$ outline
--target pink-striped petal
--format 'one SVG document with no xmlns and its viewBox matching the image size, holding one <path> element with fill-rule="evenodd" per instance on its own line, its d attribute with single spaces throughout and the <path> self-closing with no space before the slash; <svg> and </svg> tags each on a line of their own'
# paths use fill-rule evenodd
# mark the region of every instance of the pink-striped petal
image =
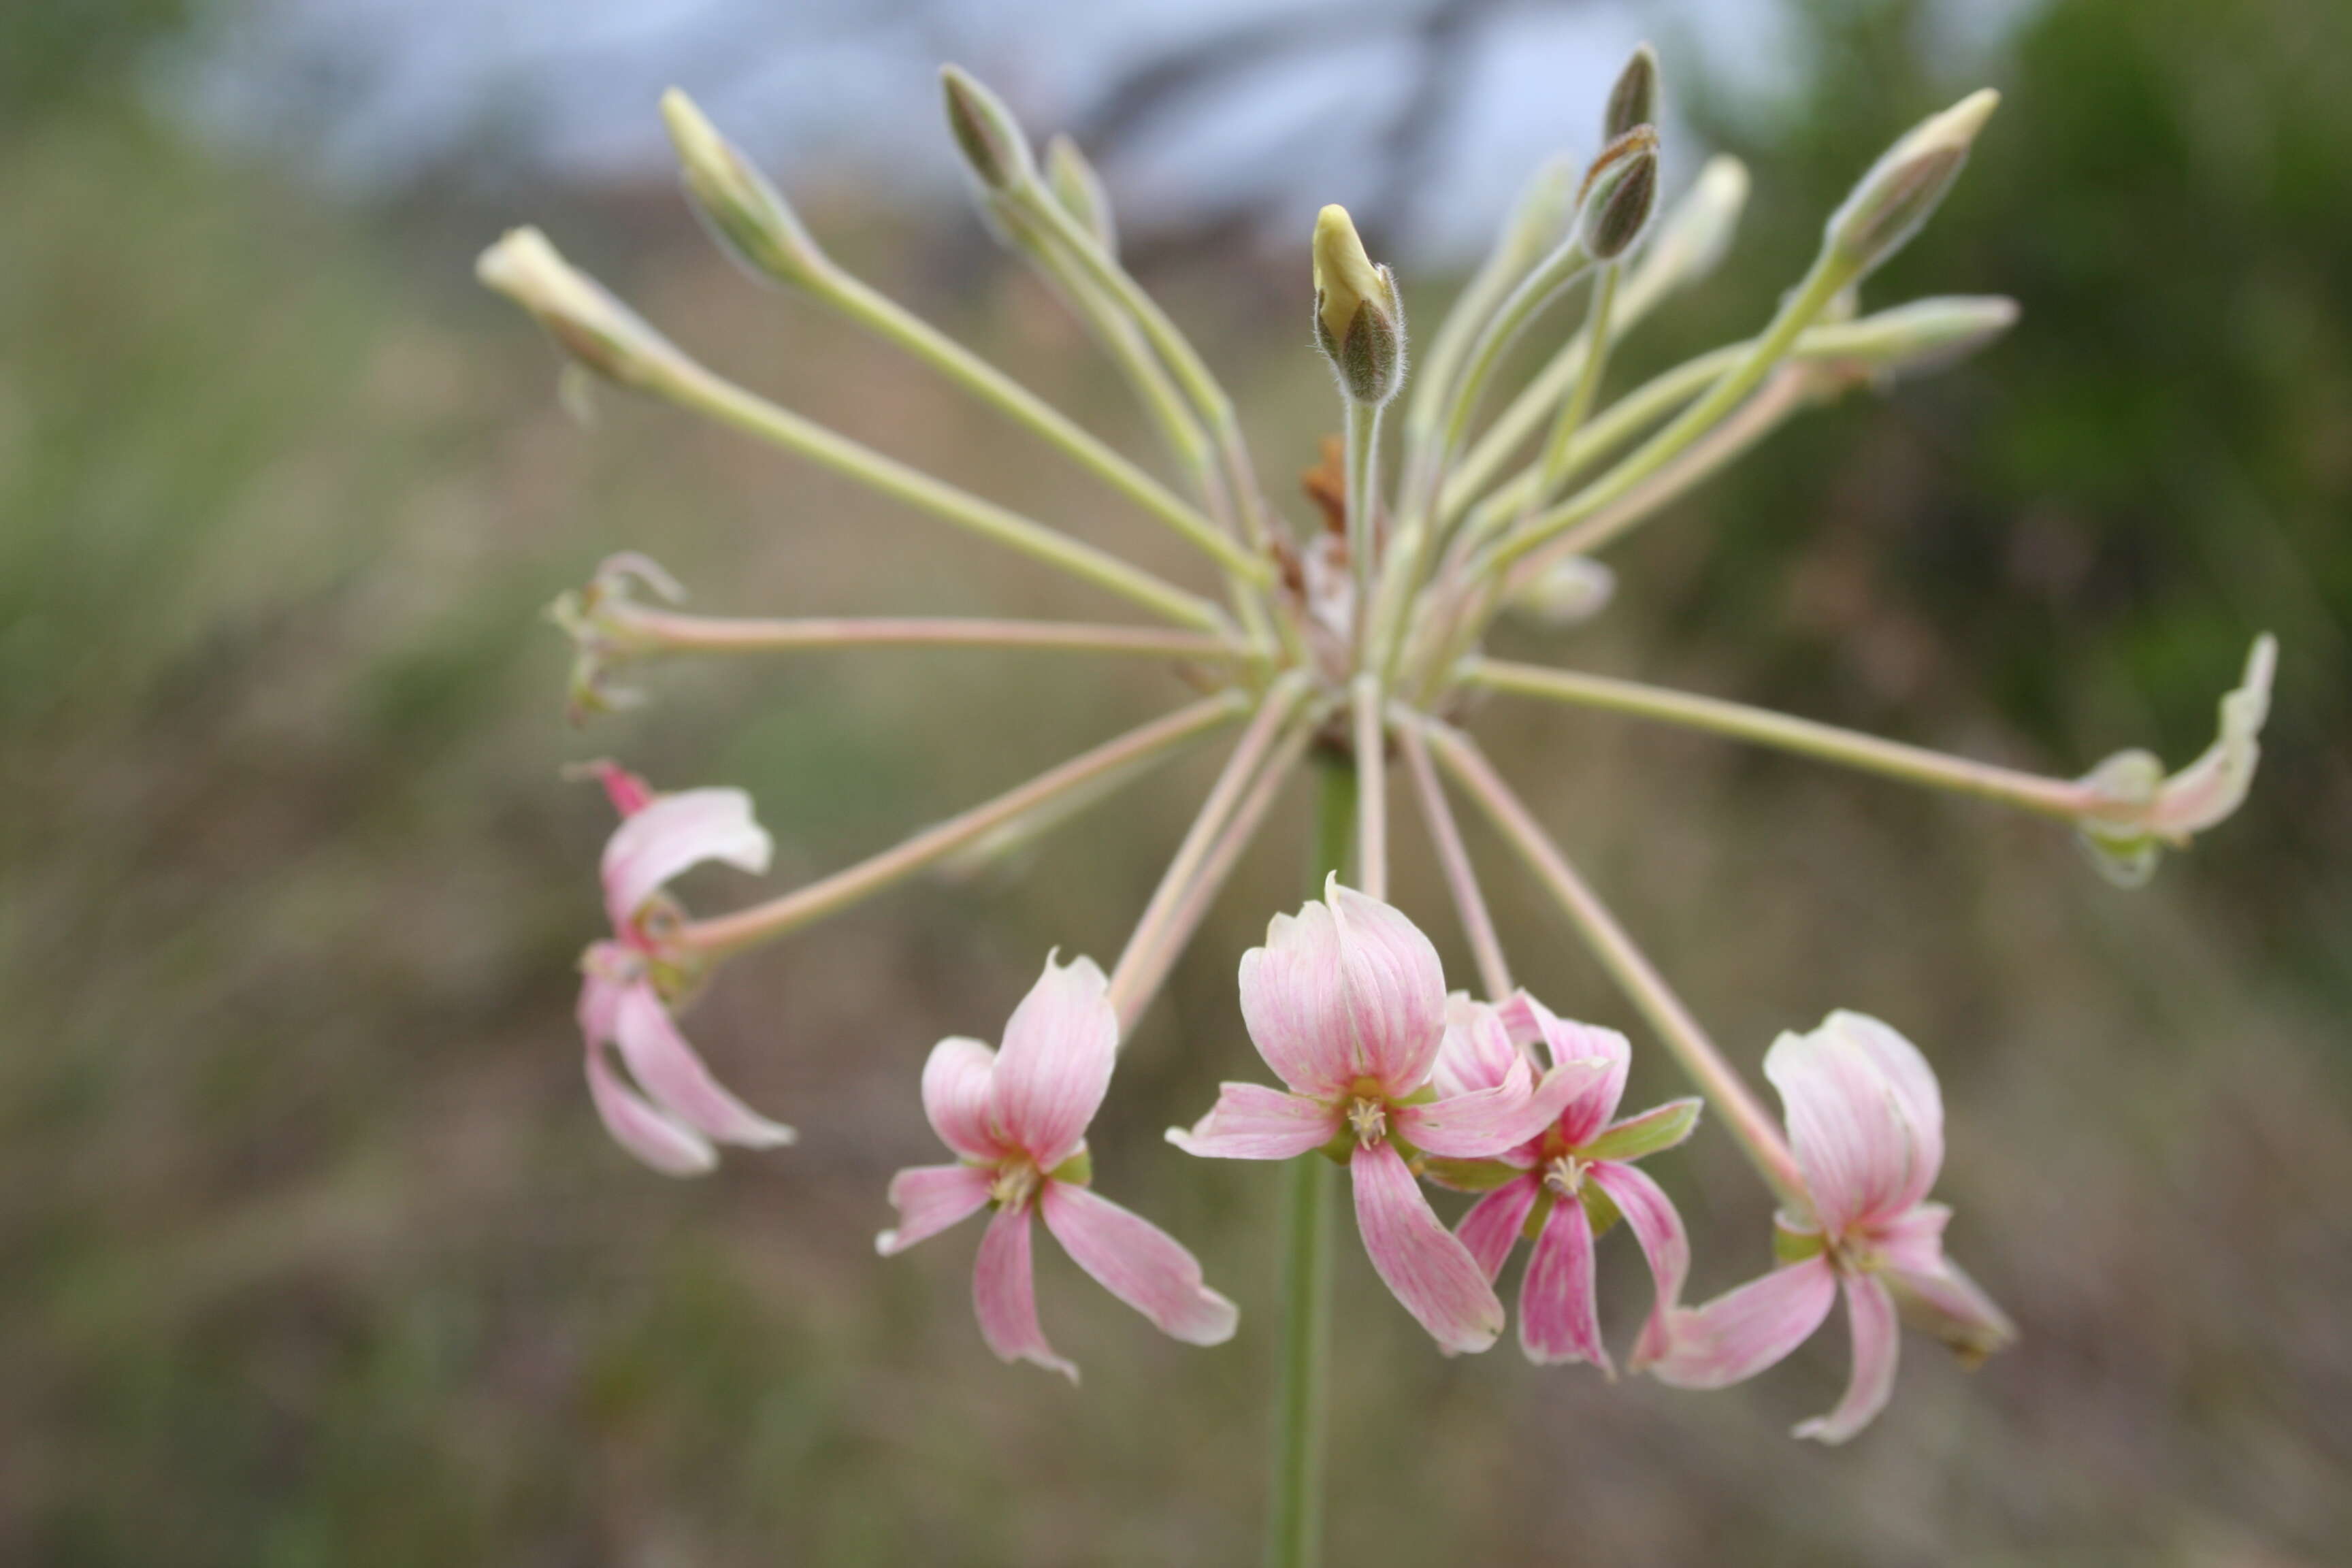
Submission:
<svg viewBox="0 0 2352 1568">
<path fill-rule="evenodd" d="M 1454 1233 L 1484 1271 L 1490 1283 L 1497 1279 L 1541 1191 L 1539 1182 L 1532 1173 L 1514 1178 L 1481 1196 L 1464 1215 Z"/>
<path fill-rule="evenodd" d="M 1041 1331 L 1035 1306 L 1030 1208 L 1025 1205 L 1001 1208 L 992 1220 L 981 1244 L 975 1266 L 973 1296 L 976 1316 L 985 1342 L 1002 1362 L 1025 1360 L 1078 1382 L 1076 1366 L 1054 1353 Z"/>
<path fill-rule="evenodd" d="M 1874 1275 L 1852 1275 L 1843 1281 L 1853 1361 L 1848 1386 L 1837 1405 L 1827 1415 L 1800 1423 L 1792 1431 L 1796 1436 L 1834 1445 L 1848 1441 L 1871 1423 L 1888 1403 L 1894 1388 L 1899 1356 L 1899 1330 L 1895 1300 L 1883 1282 Z"/>
<path fill-rule="evenodd" d="M 1597 1314 L 1594 1240 L 1582 1204 L 1565 1200 L 1555 1205 L 1532 1248 L 1520 1289 L 1519 1341 L 1528 1360 L 1539 1365 L 1590 1361 L 1613 1378 L 1613 1369 L 1601 1338 Z"/>
<path fill-rule="evenodd" d="M 1006 1151 L 990 1126 L 991 1079 L 997 1052 L 982 1041 L 952 1036 L 938 1042 L 927 1060 L 921 1080 L 921 1099 L 926 1118 L 943 1143 L 961 1155 L 983 1161 L 1000 1158 Z"/>
<path fill-rule="evenodd" d="M 1516 1037 L 1542 1044 L 1549 1060 L 1557 1067 L 1575 1061 L 1601 1064 L 1584 1089 L 1561 1110 L 1561 1134 L 1571 1147 L 1584 1143 L 1606 1127 L 1622 1098 L 1631 1058 L 1630 1044 L 1622 1033 L 1559 1017 L 1522 989 L 1511 998 L 1507 1024 L 1515 1027 Z"/>
<path fill-rule="evenodd" d="M 1339 884 L 1333 875 L 1326 884 L 1341 951 L 1348 1016 L 1360 1071 L 1377 1079 L 1393 1098 L 1404 1098 L 1428 1080 L 1443 1042 L 1446 995 L 1441 963 L 1433 944 L 1399 909 Z"/>
<path fill-rule="evenodd" d="M 642 1163 L 660 1173 L 680 1177 L 704 1174 L 716 1166 L 717 1155 L 707 1141 L 656 1110 L 622 1082 L 613 1071 L 602 1043 L 590 1043 L 586 1052 L 586 1073 L 593 1102 L 608 1131 L 621 1145 Z"/>
<path fill-rule="evenodd" d="M 1114 1068 L 1118 1038 L 1118 1019 L 1107 996 L 1107 979 L 1089 957 L 1058 966 L 1049 955 L 1045 970 L 1008 1021 L 991 1081 L 992 1122 L 1004 1142 L 1026 1151 L 1041 1170 L 1051 1170 L 1076 1151 L 1105 1095 Z"/>
<path fill-rule="evenodd" d="M 1664 1352 L 1646 1369 L 1668 1384 L 1693 1389 L 1716 1389 L 1739 1383 L 1778 1363 L 1822 1325 L 1837 1297 L 1837 1278 L 1824 1256 L 1775 1269 L 1696 1309 L 1679 1309 L 1671 1315 Z"/>
<path fill-rule="evenodd" d="M 1821 1224 L 1833 1237 L 1911 1208 L 1932 1183 L 1941 1158 L 1941 1110 L 1932 1073 L 1914 1047 L 1885 1026 L 1853 1014 L 1836 1013 L 1809 1035 L 1783 1034 L 1767 1054 L 1763 1070 L 1781 1095 L 1791 1144 Z"/>
<path fill-rule="evenodd" d="M 736 788 L 699 788 L 660 796 L 625 819 L 609 839 L 603 856 L 602 877 L 609 915 L 616 932 L 629 930 L 644 903 L 665 884 L 691 867 L 713 859 L 757 875 L 766 871 L 773 847 L 767 833 L 756 822 L 750 795 Z"/>
<path fill-rule="evenodd" d="M 774 1147 L 795 1142 L 794 1130 L 759 1115 L 719 1084 L 681 1033 L 649 982 L 641 982 L 624 990 L 614 1015 L 614 1040 L 638 1085 L 667 1115 L 713 1141 L 750 1147 Z"/>
<path fill-rule="evenodd" d="M 1397 1151 L 1384 1141 L 1355 1149 L 1350 1163 L 1358 1223 L 1370 1261 L 1395 1297 L 1448 1353 L 1477 1352 L 1487 1349 L 1500 1334 L 1505 1320 L 1503 1309 L 1477 1260 L 1437 1218 Z"/>
<path fill-rule="evenodd" d="M 1637 1370 L 1666 1352 L 1671 1315 L 1678 1306 L 1690 1265 L 1690 1247 L 1686 1231 L 1673 1203 L 1653 1179 L 1632 1165 L 1601 1161 L 1589 1166 L 1585 1176 L 1609 1196 L 1620 1212 L 1643 1254 L 1654 1283 L 1654 1307 L 1636 1342 L 1632 1363 Z"/>
<path fill-rule="evenodd" d="M 1512 1074 L 1515 1067 L 1524 1067 L 1527 1059 L 1516 1046 L 1497 1007 L 1475 1001 L 1461 992 L 1447 996 L 1444 1037 L 1430 1082 L 1443 1099 L 1500 1087 Z"/>
<path fill-rule="evenodd" d="M 1338 930 L 1326 905 L 1310 900 L 1297 916 L 1276 915 L 1270 923 L 1265 945 L 1245 952 L 1239 967 L 1241 1005 L 1247 1032 L 1267 1066 L 1294 1091 L 1315 1098 L 1335 1098 L 1357 1077 L 1356 1052 L 1349 1028 Z"/>
<path fill-rule="evenodd" d="M 1442 1157 L 1476 1159 L 1496 1156 L 1535 1139 L 1558 1121 L 1564 1107 L 1580 1095 L 1588 1092 L 1592 1079 L 1607 1071 L 1605 1064 L 1571 1062 L 1550 1069 L 1531 1089 L 1522 1081 L 1527 1069 L 1499 1088 L 1422 1104 L 1393 1107 L 1391 1121 L 1416 1147 Z"/>
<path fill-rule="evenodd" d="M 1222 1085 L 1218 1102 L 1192 1130 L 1168 1129 L 1167 1140 L 1188 1153 L 1211 1158 L 1286 1160 L 1318 1148 L 1339 1134 L 1344 1120 L 1339 1107 L 1255 1084 L 1230 1082 Z"/>
<path fill-rule="evenodd" d="M 1084 1187 L 1048 1179 L 1039 1204 L 1046 1225 L 1074 1261 L 1113 1295 L 1139 1312 L 1162 1331 L 1184 1342 L 1203 1346 L 1223 1343 L 1234 1335 L 1238 1311 L 1232 1301 L 1205 1286 L 1202 1269 L 1191 1252 L 1152 1224 Z"/>
<path fill-rule="evenodd" d="M 876 1240 L 877 1253 L 891 1257 L 964 1220 L 988 1203 L 994 1173 L 988 1168 L 966 1164 L 902 1168 L 889 1184 L 887 1198 L 900 1216 L 898 1227 L 879 1233 Z"/>
</svg>

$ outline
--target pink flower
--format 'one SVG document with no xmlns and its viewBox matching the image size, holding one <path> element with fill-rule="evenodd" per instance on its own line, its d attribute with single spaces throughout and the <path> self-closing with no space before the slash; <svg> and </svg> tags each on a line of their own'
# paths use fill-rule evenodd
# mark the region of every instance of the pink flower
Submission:
<svg viewBox="0 0 2352 1568">
<path fill-rule="evenodd" d="M 1441 962 L 1428 939 L 1398 910 L 1336 882 L 1327 882 L 1326 900 L 1272 921 L 1266 945 L 1245 953 L 1240 968 L 1241 1004 L 1253 1043 L 1289 1092 L 1245 1083 L 1225 1083 L 1216 1104 L 1189 1132 L 1171 1129 L 1169 1139 L 1188 1152 L 1208 1157 L 1282 1160 L 1314 1152 L 1345 1137 L 1360 1234 L 1376 1270 L 1399 1300 L 1448 1352 L 1484 1351 L 1499 1336 L 1505 1316 L 1486 1274 L 1468 1249 L 1439 1221 L 1417 1184 L 1405 1151 L 1454 1159 L 1486 1159 L 1524 1143 L 1558 1118 L 1565 1105 L 1603 1069 L 1601 1062 L 1559 1064 L 1538 1085 L 1517 1052 L 1494 1083 L 1451 1091 L 1432 1082 L 1448 1030 Z"/>
<path fill-rule="evenodd" d="M 625 1148 L 656 1171 L 673 1175 L 700 1174 L 716 1165 L 714 1142 L 768 1148 L 793 1142 L 793 1130 L 759 1116 L 719 1085 L 677 1027 L 666 1001 L 698 977 L 680 957 L 665 950 L 661 935 L 680 919 L 680 910 L 661 889 L 667 881 L 697 864 L 716 859 L 756 874 L 768 867 L 772 842 L 754 819 L 749 795 L 738 789 L 712 787 L 657 795 L 639 778 L 606 762 L 595 767 L 623 820 L 604 850 L 601 879 L 615 937 L 592 944 L 581 960 L 584 977 L 577 1007 L 592 1096 L 608 1130 Z M 607 1059 L 606 1046 L 616 1047 L 637 1088 L 624 1082 Z"/>
<path fill-rule="evenodd" d="M 982 1336 L 1002 1361 L 1027 1360 L 1077 1380 L 1076 1367 L 1052 1352 L 1037 1321 L 1032 1266 L 1032 1215 L 1037 1213 L 1071 1258 L 1106 1289 L 1175 1339 L 1200 1345 L 1222 1343 L 1234 1332 L 1238 1312 L 1231 1301 L 1205 1287 L 1201 1268 L 1189 1251 L 1152 1224 L 1089 1191 L 1090 1163 L 1083 1137 L 1108 1091 L 1119 1029 L 1102 971 L 1088 958 L 1058 967 L 1049 956 L 1045 971 L 1007 1023 L 1001 1052 L 971 1038 L 950 1037 L 934 1047 L 922 1078 L 926 1118 L 960 1163 L 900 1170 L 888 1188 L 900 1225 L 877 1237 L 877 1251 L 892 1256 L 992 1205 L 997 1208 L 980 1246 L 974 1278 L 974 1304 Z"/>
<path fill-rule="evenodd" d="M 1664 1352 L 1650 1370 L 1678 1387 L 1717 1388 L 1738 1382 L 1777 1363 L 1824 1321 L 1842 1286 L 1848 1310 L 1853 1355 L 1850 1384 L 1833 1411 L 1799 1425 L 1795 1435 L 1839 1444 L 1857 1434 L 1883 1409 L 1892 1392 L 1898 1359 L 1897 1309 L 1901 1304 L 1963 1354 L 1980 1359 L 2014 1336 L 2001 1310 L 1943 1255 L 1941 1238 L 1951 1211 L 1927 1199 L 1943 1156 L 1941 1093 L 1931 1068 L 1911 1042 L 1879 1020 L 1841 1010 L 1809 1035 L 1783 1034 L 1768 1054 L 1764 1071 L 1781 1095 L 1790 1142 L 1811 1198 L 1810 1224 L 1781 1218 L 1783 1266 L 1701 1307 L 1671 1314 Z"/>
<path fill-rule="evenodd" d="M 1553 1063 L 1595 1059 L 1604 1066 L 1537 1137 L 1498 1157 L 1507 1178 L 1486 1193 L 1465 1216 L 1456 1233 L 1493 1281 L 1498 1275 L 1516 1240 L 1533 1225 L 1535 1243 L 1520 1288 L 1519 1339 L 1526 1355 L 1538 1363 L 1588 1361 L 1614 1375 L 1596 1320 L 1594 1242 L 1598 1232 L 1622 1215 L 1644 1255 L 1655 1285 L 1655 1304 L 1635 1349 L 1636 1363 L 1663 1352 L 1668 1315 L 1677 1304 L 1689 1265 L 1689 1242 L 1679 1215 L 1664 1192 L 1631 1162 L 1683 1142 L 1697 1121 L 1701 1102 L 1694 1098 L 1672 1101 L 1633 1117 L 1612 1121 L 1625 1085 L 1631 1052 L 1623 1035 L 1560 1019 L 1522 991 L 1496 1007 L 1454 997 L 1452 1023 L 1435 1076 L 1442 1092 L 1461 1093 L 1502 1081 L 1521 1058 L 1521 1048 L 1540 1042 Z"/>
</svg>

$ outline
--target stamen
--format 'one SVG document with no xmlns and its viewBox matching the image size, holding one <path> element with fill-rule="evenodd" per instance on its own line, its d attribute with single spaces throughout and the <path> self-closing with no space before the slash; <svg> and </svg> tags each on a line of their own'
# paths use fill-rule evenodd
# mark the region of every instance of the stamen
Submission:
<svg viewBox="0 0 2352 1568">
<path fill-rule="evenodd" d="M 1035 1193 L 1040 1182 L 1039 1173 L 1034 1166 L 1025 1161 L 1014 1161 L 1002 1165 L 990 1186 L 990 1201 L 1001 1208 L 1018 1209 L 1025 1206 Z"/>
<path fill-rule="evenodd" d="M 1360 1144 L 1368 1148 L 1385 1138 L 1385 1110 L 1383 1102 L 1374 1099 L 1359 1097 L 1349 1102 L 1347 1114 L 1351 1130 Z"/>
<path fill-rule="evenodd" d="M 1545 1168 L 1544 1185 L 1562 1198 L 1573 1199 L 1579 1197 L 1589 1165 L 1586 1162 L 1575 1156 L 1564 1154 L 1552 1159 Z"/>
</svg>

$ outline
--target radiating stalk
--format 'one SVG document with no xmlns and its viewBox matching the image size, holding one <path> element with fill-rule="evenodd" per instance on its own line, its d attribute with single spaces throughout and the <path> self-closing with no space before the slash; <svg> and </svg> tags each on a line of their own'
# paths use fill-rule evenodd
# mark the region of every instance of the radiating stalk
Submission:
<svg viewBox="0 0 2352 1568">
<path fill-rule="evenodd" d="M 1413 781 L 1424 824 L 1430 835 L 1488 999 L 1498 1003 L 1512 993 L 1514 984 L 1493 920 L 1454 817 L 1418 729 L 1411 724 L 1400 724 L 1392 731 Z"/>
<path fill-rule="evenodd" d="M 1250 651 L 1224 637 L 1170 628 L 959 617 L 758 618 L 710 616 L 633 606 L 602 612 L 615 625 L 615 651 L 625 657 L 698 653 L 751 654 L 829 648 L 891 647 L 987 647 L 1122 655 L 1226 662 L 1252 658 Z"/>
<path fill-rule="evenodd" d="M 1356 886 L 1370 898 L 1386 900 L 1388 879 L 1388 818 L 1385 758 L 1386 737 L 1380 680 L 1374 674 L 1360 674 L 1350 682 L 1352 742 L 1357 779 L 1359 830 Z"/>
<path fill-rule="evenodd" d="M 1325 1432 L 1328 1400 L 1332 1206 L 1337 1168 L 1318 1152 L 1290 1160 L 1285 1215 L 1284 1302 L 1276 1442 L 1265 1561 L 1269 1568 L 1315 1568 L 1321 1562 Z M 1356 805 L 1356 774 L 1344 759 L 1328 755 L 1318 760 L 1315 853 L 1309 868 L 1311 896 L 1320 897 L 1327 875 L 1343 868 L 1353 832 Z"/>
</svg>

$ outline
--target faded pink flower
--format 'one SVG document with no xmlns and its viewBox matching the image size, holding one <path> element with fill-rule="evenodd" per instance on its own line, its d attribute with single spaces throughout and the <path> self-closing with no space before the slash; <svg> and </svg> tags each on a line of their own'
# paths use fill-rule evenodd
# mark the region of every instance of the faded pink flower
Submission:
<svg viewBox="0 0 2352 1568">
<path fill-rule="evenodd" d="M 1935 1074 L 1916 1047 L 1887 1024 L 1840 1010 L 1808 1035 L 1783 1034 L 1767 1055 L 1764 1071 L 1781 1095 L 1790 1142 L 1811 1198 L 1810 1219 L 1780 1218 L 1783 1266 L 1701 1307 L 1671 1314 L 1664 1352 L 1650 1369 L 1670 1384 L 1704 1390 L 1738 1383 L 1778 1363 L 1822 1325 L 1842 1286 L 1851 1325 L 1853 1357 L 1850 1384 L 1834 1410 L 1798 1426 L 1796 1436 L 1840 1444 L 1858 1433 L 1884 1408 L 1892 1392 L 1898 1359 L 1897 1310 L 1903 1306 L 1964 1355 L 1981 1358 L 2014 1336 L 2006 1315 L 1943 1255 L 1941 1237 L 1951 1211 L 1927 1199 L 1943 1157 L 1942 1105 Z"/>
<path fill-rule="evenodd" d="M 1614 1375 L 1597 1322 L 1594 1245 L 1598 1232 L 1622 1215 L 1644 1255 L 1655 1285 L 1655 1303 L 1635 1349 L 1636 1363 L 1663 1352 L 1668 1314 L 1677 1305 L 1691 1258 L 1687 1235 L 1672 1201 L 1633 1161 L 1682 1143 L 1697 1122 L 1701 1101 L 1679 1099 L 1623 1121 L 1613 1120 L 1624 1089 L 1631 1051 L 1622 1034 L 1559 1018 L 1522 990 L 1497 1006 L 1451 998 L 1448 1034 L 1435 1076 L 1441 1093 L 1465 1093 L 1502 1082 L 1520 1060 L 1522 1049 L 1540 1043 L 1553 1063 L 1598 1059 L 1604 1067 L 1535 1138 L 1497 1156 L 1507 1178 L 1486 1193 L 1464 1217 L 1456 1233 L 1493 1281 L 1521 1235 L 1538 1226 L 1520 1289 L 1519 1341 L 1528 1359 L 1538 1363 L 1588 1362 Z"/>
<path fill-rule="evenodd" d="M 892 1256 L 992 1205 L 997 1208 L 979 1247 L 974 1277 L 974 1306 L 983 1338 L 1001 1360 L 1026 1360 L 1077 1380 L 1077 1369 L 1050 1349 L 1037 1320 L 1032 1264 L 1032 1215 L 1037 1213 L 1070 1257 L 1106 1289 L 1173 1338 L 1202 1346 L 1222 1343 L 1234 1334 L 1238 1315 L 1233 1302 L 1205 1286 L 1200 1266 L 1189 1251 L 1156 1226 L 1092 1192 L 1085 1133 L 1105 1097 L 1113 1070 L 1119 1030 L 1102 971 L 1088 958 L 1058 966 L 1049 956 L 1045 971 L 1006 1024 L 1001 1052 L 971 1038 L 949 1037 L 934 1047 L 922 1078 L 926 1118 L 961 1163 L 898 1171 L 887 1192 L 901 1223 L 876 1238 L 878 1252 Z"/>
<path fill-rule="evenodd" d="M 614 1138 L 643 1163 L 667 1175 L 697 1175 L 715 1167 L 714 1142 L 760 1148 L 793 1142 L 793 1130 L 758 1115 L 719 1085 L 674 1023 L 666 999 L 695 978 L 662 944 L 662 932 L 681 917 L 662 889 L 667 882 L 697 864 L 716 859 L 756 874 L 767 868 L 772 840 L 754 820 L 750 797 L 740 789 L 709 787 L 658 795 L 640 778 L 605 762 L 595 768 L 623 821 L 607 843 L 601 864 L 604 893 L 615 937 L 592 944 L 582 959 L 583 977 L 577 1015 L 586 1050 L 586 1073 L 598 1112 Z M 606 1047 L 616 1047 L 636 1086 L 623 1081 L 607 1058 Z"/>
<path fill-rule="evenodd" d="M 1402 912 L 1332 879 L 1324 899 L 1271 921 L 1266 945 L 1245 953 L 1240 967 L 1241 1005 L 1252 1040 L 1288 1092 L 1247 1083 L 1224 1083 L 1216 1105 L 1189 1131 L 1171 1129 L 1169 1139 L 1190 1152 L 1208 1157 L 1285 1160 L 1346 1140 L 1360 1230 L 1375 1269 L 1406 1310 L 1449 1352 L 1483 1352 L 1502 1331 L 1504 1311 L 1476 1258 L 1437 1218 L 1419 1187 L 1408 1154 L 1476 1161 L 1516 1148 L 1548 1126 L 1605 1068 L 1600 1061 L 1559 1063 L 1537 1084 L 1526 1058 L 1516 1053 L 1494 1083 L 1452 1091 L 1433 1083 L 1448 1028 L 1444 976 L 1434 947 Z"/>
</svg>

